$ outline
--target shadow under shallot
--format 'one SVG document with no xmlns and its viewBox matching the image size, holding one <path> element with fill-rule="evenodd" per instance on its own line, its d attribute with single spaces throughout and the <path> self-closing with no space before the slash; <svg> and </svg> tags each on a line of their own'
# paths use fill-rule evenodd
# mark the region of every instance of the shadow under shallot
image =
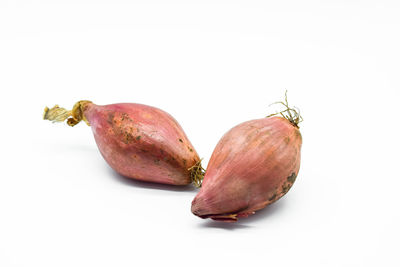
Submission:
<svg viewBox="0 0 400 267">
<path fill-rule="evenodd" d="M 252 228 L 252 226 L 242 224 L 239 222 L 226 222 L 216 221 L 209 219 L 205 219 L 208 221 L 206 221 L 199 226 L 201 228 L 215 228 L 233 231 L 231 230 L 241 229 Z"/>
<path fill-rule="evenodd" d="M 140 188 L 171 191 L 182 192 L 192 192 L 196 193 L 198 190 L 195 186 L 191 184 L 187 185 L 171 185 L 148 182 L 137 180 L 123 176 L 119 174 L 115 171 L 105 162 L 103 158 L 100 158 L 98 149 L 94 146 L 85 144 L 65 143 L 58 144 L 58 143 L 49 144 L 45 146 L 47 154 L 52 155 L 61 155 L 60 151 L 67 151 L 73 153 L 86 153 L 87 155 L 82 156 L 82 160 L 86 156 L 89 158 L 98 158 L 98 162 L 91 162 L 91 164 L 95 164 L 97 169 L 97 167 L 104 168 L 104 172 L 108 172 L 112 179 L 125 185 L 132 186 Z M 44 148 L 41 146 L 42 152 Z"/>
<path fill-rule="evenodd" d="M 114 179 L 121 183 L 125 185 L 132 186 L 140 188 L 148 189 L 163 190 L 181 192 L 195 192 L 197 191 L 196 187 L 191 184 L 187 185 L 172 185 L 162 184 L 137 180 L 123 176 L 116 172 L 112 169 L 108 167 L 109 174 L 110 172 Z"/>
<path fill-rule="evenodd" d="M 232 230 L 248 228 L 252 228 L 251 224 L 256 222 L 263 221 L 267 222 L 268 218 L 273 217 L 271 216 L 278 215 L 284 209 L 285 203 L 284 198 L 260 210 L 255 212 L 256 213 L 245 218 L 238 218 L 238 222 L 230 222 L 216 221 L 209 219 L 200 225 L 200 228 L 217 228 L 227 230 Z"/>
</svg>

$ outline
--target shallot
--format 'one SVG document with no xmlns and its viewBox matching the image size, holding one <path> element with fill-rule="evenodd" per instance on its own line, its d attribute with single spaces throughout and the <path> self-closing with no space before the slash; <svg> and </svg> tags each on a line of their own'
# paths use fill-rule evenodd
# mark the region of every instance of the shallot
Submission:
<svg viewBox="0 0 400 267">
<path fill-rule="evenodd" d="M 248 216 L 278 200 L 289 191 L 296 179 L 300 166 L 300 152 L 302 144 L 302 138 L 298 125 L 302 119 L 297 109 L 289 108 L 286 95 L 286 101 L 281 103 L 287 108 L 283 111 L 265 118 L 248 121 L 240 124 L 228 131 L 221 139 L 214 150 L 205 173 L 202 187 L 192 203 L 192 212 L 202 218 L 209 218 L 221 221 L 234 222 L 239 218 Z"/>
<path fill-rule="evenodd" d="M 178 122 L 169 114 L 157 108 L 141 104 L 125 103 L 106 105 L 97 105 L 89 101 L 79 101 L 74 106 L 71 112 L 56 105 L 53 109 L 45 108 L 44 119 L 56 122 L 67 120 L 68 125 L 73 126 L 84 120 L 91 128 L 98 147 L 105 160 L 115 171 L 124 176 L 135 179 L 159 183 L 177 185 L 185 185 L 193 182 L 197 186 L 201 186 L 202 172 L 199 156 Z"/>
</svg>

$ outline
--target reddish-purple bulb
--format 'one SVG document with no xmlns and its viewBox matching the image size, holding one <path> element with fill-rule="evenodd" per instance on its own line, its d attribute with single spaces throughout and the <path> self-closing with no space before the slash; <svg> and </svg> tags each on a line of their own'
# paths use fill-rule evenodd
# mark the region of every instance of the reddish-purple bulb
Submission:
<svg viewBox="0 0 400 267">
<path fill-rule="evenodd" d="M 253 120 L 237 125 L 226 133 L 221 139 L 214 150 L 208 165 L 201 190 L 192 202 L 192 212 L 202 218 L 209 218 L 221 221 L 234 222 L 240 217 L 246 217 L 274 202 L 286 194 L 293 184 L 297 176 L 300 165 L 300 153 L 302 142 L 302 137 L 295 121 L 290 122 L 287 118 L 275 117 L 261 119 Z"/>
<path fill-rule="evenodd" d="M 56 106 L 51 109 L 46 108 L 44 118 L 53 121 L 62 121 L 66 120 L 71 127 L 83 120 L 91 126 L 97 145 L 103 157 L 114 170 L 124 176 L 135 179 L 145 181 L 176 185 L 185 185 L 193 182 L 199 186 L 202 177 L 195 174 L 200 167 L 200 158 L 178 122 L 169 114 L 157 108 L 141 104 L 125 103 L 106 105 L 96 105 L 89 101 L 79 101 L 71 111 Z"/>
</svg>

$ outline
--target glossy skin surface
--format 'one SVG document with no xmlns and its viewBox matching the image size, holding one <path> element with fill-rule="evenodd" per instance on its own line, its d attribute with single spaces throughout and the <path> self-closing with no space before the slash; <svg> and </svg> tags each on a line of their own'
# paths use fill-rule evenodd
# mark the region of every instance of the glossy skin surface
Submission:
<svg viewBox="0 0 400 267">
<path fill-rule="evenodd" d="M 140 180 L 167 184 L 180 185 L 185 185 L 191 183 L 190 176 L 188 169 L 199 161 L 199 156 L 183 131 L 181 127 L 173 117 L 160 109 L 140 104 L 125 103 L 99 106 L 92 103 L 87 103 L 83 108 L 84 115 L 90 124 L 97 144 L 100 151 L 107 163 L 116 171 L 124 176 Z"/>
<path fill-rule="evenodd" d="M 274 202 L 287 193 L 295 181 L 300 165 L 300 154 L 302 139 L 299 129 L 282 117 L 272 117 L 245 122 L 234 127 L 223 136 L 217 145 L 209 162 L 201 190 L 192 203 L 192 212 L 202 218 L 210 218 L 223 221 L 236 221 L 238 217 L 245 217 Z"/>
</svg>

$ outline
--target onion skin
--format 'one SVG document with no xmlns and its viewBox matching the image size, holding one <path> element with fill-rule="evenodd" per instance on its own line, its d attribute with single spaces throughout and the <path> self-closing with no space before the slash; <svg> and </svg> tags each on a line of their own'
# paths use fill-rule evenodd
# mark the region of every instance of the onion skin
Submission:
<svg viewBox="0 0 400 267">
<path fill-rule="evenodd" d="M 90 124 L 98 147 L 105 160 L 115 171 L 124 176 L 144 181 L 175 185 L 186 185 L 191 183 L 190 173 L 188 169 L 200 161 L 200 158 L 181 127 L 171 115 L 157 108 L 140 104 L 126 103 L 106 105 L 101 106 L 89 102 L 81 104 L 80 110 L 83 114 L 83 119 Z"/>
<path fill-rule="evenodd" d="M 300 165 L 300 154 L 302 139 L 299 129 L 288 120 L 281 117 L 270 117 L 266 118 L 248 121 L 238 125 L 226 133 L 221 139 L 213 152 L 204 177 L 202 188 L 193 201 L 191 211 L 196 215 L 202 218 L 209 218 L 222 221 L 233 222 L 239 217 L 246 217 L 276 201 L 288 192 L 297 177 Z"/>
</svg>

